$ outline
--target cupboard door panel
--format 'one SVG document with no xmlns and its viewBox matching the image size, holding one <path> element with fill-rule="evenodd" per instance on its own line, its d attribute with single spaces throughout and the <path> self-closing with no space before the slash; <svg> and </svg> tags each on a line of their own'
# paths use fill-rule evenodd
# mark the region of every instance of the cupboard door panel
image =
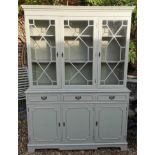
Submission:
<svg viewBox="0 0 155 155">
<path fill-rule="evenodd" d="M 91 142 L 92 141 L 93 133 L 93 110 L 92 105 L 84 104 L 73 105 L 69 104 L 71 105 L 64 105 L 63 110 L 63 140 L 64 142 L 73 143 L 87 142 Z"/>
<path fill-rule="evenodd" d="M 96 105 L 96 125 L 95 132 L 96 136 L 95 137 L 96 141 L 108 142 L 113 141 L 120 141 L 122 139 L 125 132 L 126 113 L 126 109 L 124 105 L 118 106 L 114 105 L 108 106 L 110 105 Z"/>
<path fill-rule="evenodd" d="M 53 143 L 60 141 L 60 129 L 59 125 L 60 119 L 60 106 L 58 105 L 46 105 L 40 106 L 42 105 L 38 105 L 36 106 L 32 106 L 29 108 L 30 110 L 29 114 L 30 118 L 31 129 L 32 133 L 31 138 L 33 142 L 48 143 L 55 142 Z"/>
</svg>

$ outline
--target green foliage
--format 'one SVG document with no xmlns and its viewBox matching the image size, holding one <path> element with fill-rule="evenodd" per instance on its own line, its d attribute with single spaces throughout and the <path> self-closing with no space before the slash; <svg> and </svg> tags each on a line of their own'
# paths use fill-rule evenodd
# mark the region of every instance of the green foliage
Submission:
<svg viewBox="0 0 155 155">
<path fill-rule="evenodd" d="M 18 3 L 18 13 L 19 17 L 21 15 L 23 15 L 23 11 L 21 7 L 21 5 L 59 5 L 61 0 L 19 0 Z"/>
<path fill-rule="evenodd" d="M 29 5 L 46 5 L 55 4 L 59 2 L 59 0 L 25 0 L 24 3 L 24 4 Z"/>
<path fill-rule="evenodd" d="M 128 6 L 132 5 L 136 5 L 137 1 L 135 0 L 83 0 L 85 1 L 87 5 L 106 5 L 104 6 L 110 5 L 108 6 L 117 5 L 130 5 Z"/>
<path fill-rule="evenodd" d="M 129 62 L 133 64 L 135 63 L 136 59 L 136 46 L 135 42 L 131 41 L 130 44 L 129 48 L 128 61 Z"/>
<path fill-rule="evenodd" d="M 102 5 L 103 1 L 104 0 L 85 0 L 87 4 L 88 3 L 90 5 Z"/>
</svg>

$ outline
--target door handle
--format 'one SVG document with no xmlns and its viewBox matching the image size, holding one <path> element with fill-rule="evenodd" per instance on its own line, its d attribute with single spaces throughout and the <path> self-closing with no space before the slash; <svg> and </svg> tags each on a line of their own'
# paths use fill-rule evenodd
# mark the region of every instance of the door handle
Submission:
<svg viewBox="0 0 155 155">
<path fill-rule="evenodd" d="M 46 100 L 47 98 L 47 96 L 41 96 L 42 101 L 43 100 Z"/>
<path fill-rule="evenodd" d="M 115 96 L 109 96 L 110 101 L 111 100 L 115 99 Z"/>
<path fill-rule="evenodd" d="M 101 54 L 99 51 L 99 58 Z"/>
<path fill-rule="evenodd" d="M 77 100 L 79 100 L 83 97 L 79 96 L 75 96 L 76 101 Z"/>
<path fill-rule="evenodd" d="M 63 126 L 65 127 L 65 122 L 63 122 Z"/>
<path fill-rule="evenodd" d="M 96 126 L 98 126 L 98 121 L 96 121 Z"/>
</svg>

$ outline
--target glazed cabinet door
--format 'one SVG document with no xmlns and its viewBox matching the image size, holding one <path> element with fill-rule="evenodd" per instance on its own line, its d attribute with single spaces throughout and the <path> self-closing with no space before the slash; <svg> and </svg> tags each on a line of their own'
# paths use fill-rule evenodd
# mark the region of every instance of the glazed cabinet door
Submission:
<svg viewBox="0 0 155 155">
<path fill-rule="evenodd" d="M 31 143 L 36 143 L 34 142 L 41 143 L 53 143 L 60 142 L 60 105 L 56 104 L 51 104 L 53 105 L 31 105 L 29 108 L 28 116 L 29 122 L 28 126 L 29 126 L 29 139 Z"/>
<path fill-rule="evenodd" d="M 128 55 L 127 56 L 128 51 L 129 33 L 128 31 L 130 31 L 128 25 L 128 19 L 122 19 L 124 20 L 116 19 L 100 19 L 99 22 L 99 47 L 98 66 L 98 83 L 99 87 L 109 87 L 120 86 L 125 85 L 126 81 L 127 68 L 127 64 L 128 60 L 127 61 Z"/>
<path fill-rule="evenodd" d="M 95 73 L 97 69 L 95 58 L 96 47 L 97 45 L 96 38 L 97 32 L 95 28 L 96 28 L 96 20 L 93 19 L 95 18 L 89 18 L 91 19 L 86 18 L 84 19 L 80 17 L 81 18 L 70 18 L 62 19 L 62 33 L 61 37 L 62 43 L 62 58 L 63 56 L 62 62 L 63 70 L 62 75 L 62 79 L 63 87 L 68 88 L 91 88 L 95 86 L 95 78 L 96 74 Z"/>
<path fill-rule="evenodd" d="M 96 112 L 95 119 L 96 121 L 95 126 L 96 124 L 95 131 L 95 140 L 98 142 L 109 142 L 120 141 L 125 140 L 126 136 L 126 132 L 127 114 L 127 109 L 126 105 L 118 105 L 110 104 L 112 105 L 106 104 L 98 104 L 97 106 L 96 104 L 96 109 L 95 114 Z"/>
<path fill-rule="evenodd" d="M 84 104 L 66 104 L 68 105 L 64 105 L 63 110 L 63 142 L 68 143 L 79 143 L 88 142 L 92 142 L 93 134 L 93 109 L 92 105 Z"/>
<path fill-rule="evenodd" d="M 59 33 L 57 29 L 58 29 L 59 22 L 57 19 L 43 18 L 43 19 L 35 17 L 27 20 L 25 21 L 29 22 L 25 25 L 29 25 L 26 27 L 27 39 L 28 58 L 30 85 L 34 87 L 50 87 L 54 88 L 55 87 L 60 87 L 60 72 L 61 67 L 59 65 L 59 46 Z"/>
</svg>

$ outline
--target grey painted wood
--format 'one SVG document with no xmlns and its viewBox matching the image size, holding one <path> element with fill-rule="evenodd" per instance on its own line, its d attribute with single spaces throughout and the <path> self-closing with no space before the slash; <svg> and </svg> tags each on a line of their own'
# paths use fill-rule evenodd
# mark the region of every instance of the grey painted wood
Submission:
<svg viewBox="0 0 155 155">
<path fill-rule="evenodd" d="M 63 105 L 63 142 L 70 143 L 75 143 L 88 142 L 92 142 L 93 138 L 93 106 L 89 104 L 67 104 Z"/>
<path fill-rule="evenodd" d="M 51 105 L 40 105 L 30 106 L 29 109 L 29 123 L 28 121 L 31 131 L 32 129 L 32 134 L 30 138 L 30 142 L 33 143 L 53 143 L 60 142 L 60 129 L 59 125 L 60 119 L 60 105 L 58 104 L 53 104 Z"/>
<path fill-rule="evenodd" d="M 128 56 L 128 52 L 130 36 L 131 14 L 134 7 L 110 7 L 70 6 L 40 6 L 24 5 L 26 35 L 28 58 L 28 69 L 30 86 L 26 92 L 28 128 L 28 151 L 33 153 L 35 149 L 51 148 L 63 150 L 96 149 L 102 147 L 119 147 L 123 150 L 127 150 L 127 125 L 129 98 L 130 91 L 126 88 Z M 124 52 L 121 56 L 117 43 L 120 41 L 114 41 L 108 50 L 108 54 L 104 56 L 104 45 L 108 46 L 108 39 L 103 37 L 109 37 L 115 39 L 115 37 L 123 37 L 114 33 L 111 37 L 107 32 L 104 32 L 103 26 L 106 27 L 103 21 L 114 21 L 110 31 L 121 30 L 120 23 L 127 30 L 122 41 L 126 41 L 126 45 L 123 47 Z M 36 30 L 36 26 L 31 29 L 30 26 L 35 25 L 33 20 L 38 20 L 42 24 L 37 27 L 38 32 L 34 31 L 37 35 L 43 39 L 39 44 L 38 54 L 32 47 L 32 41 L 35 37 L 30 34 L 32 30 Z M 52 20 L 55 22 L 51 36 L 47 36 L 47 30 L 52 24 Z M 52 59 L 50 54 L 51 48 L 55 48 L 55 60 Z M 45 37 L 51 37 L 51 42 L 46 43 Z M 67 48 L 65 43 L 70 44 L 70 42 L 72 47 Z M 124 64 L 118 67 L 115 65 L 120 63 Z M 39 60 L 35 60 L 35 56 L 39 56 Z M 68 54 L 71 49 L 71 59 Z M 51 63 L 49 69 L 46 65 Z M 33 80 L 39 78 L 36 83 Z M 46 44 L 51 44 L 49 48 Z M 34 85 L 39 81 L 39 85 Z M 49 77 L 53 78 L 54 83 Z M 48 24 L 43 23 L 46 21 Z M 34 50 L 36 55 L 33 54 Z M 105 84 L 106 78 L 108 79 Z M 53 39 L 55 37 L 55 43 Z M 87 64 L 87 67 L 83 67 Z"/>
<path fill-rule="evenodd" d="M 52 95 L 47 93 L 44 93 L 40 94 L 36 94 L 30 95 L 32 94 L 28 95 L 27 99 L 31 102 L 37 102 L 35 103 L 40 102 L 44 102 L 42 101 L 47 102 L 57 102 L 59 99 L 59 95 L 57 94 L 52 94 Z"/>
<path fill-rule="evenodd" d="M 119 93 L 121 94 L 126 93 L 130 93 L 130 90 L 129 89 L 125 87 L 120 87 L 122 88 L 115 88 L 111 89 L 113 88 L 109 89 L 108 88 L 104 89 L 48 89 L 50 88 L 42 89 L 33 89 L 29 88 L 24 92 L 28 94 L 31 93 L 29 94 L 42 93 L 46 93 L 44 92 L 49 93 L 55 93 L 53 94 L 62 93 L 71 93 L 69 92 L 76 93 L 96 93 L 94 92 L 99 93 L 99 92 L 104 93 Z"/>
<path fill-rule="evenodd" d="M 126 110 L 127 106 L 125 105 L 121 106 L 123 105 L 110 104 L 112 105 L 106 104 L 98 104 L 95 109 L 96 111 L 95 120 L 96 118 L 96 123 L 95 134 L 95 138 L 97 142 L 115 142 L 122 141 L 124 138 L 124 133 L 126 121 L 125 122 L 126 116 Z"/>
</svg>

